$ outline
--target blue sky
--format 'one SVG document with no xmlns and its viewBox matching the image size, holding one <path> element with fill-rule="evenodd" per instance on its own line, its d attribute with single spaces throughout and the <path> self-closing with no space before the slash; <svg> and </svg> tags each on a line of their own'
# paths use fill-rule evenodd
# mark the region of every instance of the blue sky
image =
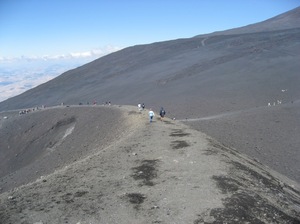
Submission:
<svg viewBox="0 0 300 224">
<path fill-rule="evenodd" d="M 300 6 L 300 0 L 168 0 L 28 0 L 0 0 L 0 102 L 30 89 L 54 78 L 66 71 L 84 64 L 102 56 L 123 48 L 131 46 L 181 38 L 187 38 L 202 34 L 234 28 L 247 25 L 265 20 Z"/>
<path fill-rule="evenodd" d="M 173 39 L 191 37 L 197 35 L 246 25 L 264 20 L 294 8 L 300 5 L 300 0 L 187 0 L 183 1 L 169 0 L 108 0 L 0 0 L 0 57 L 38 56 L 67 54 L 73 52 L 84 52 L 109 46 L 123 47 Z"/>
</svg>

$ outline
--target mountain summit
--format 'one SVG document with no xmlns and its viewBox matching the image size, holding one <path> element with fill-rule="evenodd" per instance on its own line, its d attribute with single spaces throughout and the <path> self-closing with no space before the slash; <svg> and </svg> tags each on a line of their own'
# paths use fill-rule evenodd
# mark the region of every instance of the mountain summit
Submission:
<svg viewBox="0 0 300 224">
<path fill-rule="evenodd" d="M 224 31 L 215 32 L 208 35 L 216 35 L 221 34 L 219 35 L 237 34 L 250 33 L 261 32 L 272 31 L 288 29 L 299 28 L 300 26 L 300 7 L 298 7 L 294 9 L 269 19 L 258 23 L 248 25 L 243 27 L 231 29 Z"/>
</svg>

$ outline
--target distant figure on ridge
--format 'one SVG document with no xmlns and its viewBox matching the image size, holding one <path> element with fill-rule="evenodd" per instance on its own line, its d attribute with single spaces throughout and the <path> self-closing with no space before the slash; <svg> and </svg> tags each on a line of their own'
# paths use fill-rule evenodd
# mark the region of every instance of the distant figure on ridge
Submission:
<svg viewBox="0 0 300 224">
<path fill-rule="evenodd" d="M 143 102 L 142 107 L 143 111 L 145 108 L 145 104 Z"/>
<path fill-rule="evenodd" d="M 138 105 L 138 110 L 141 111 L 142 109 L 140 102 Z"/>
<path fill-rule="evenodd" d="M 166 113 L 166 112 L 163 107 L 161 107 L 160 114 L 161 121 L 162 121 Z"/>
<path fill-rule="evenodd" d="M 149 114 L 150 124 L 152 122 L 153 118 L 155 115 L 151 108 L 150 107 Z"/>
</svg>

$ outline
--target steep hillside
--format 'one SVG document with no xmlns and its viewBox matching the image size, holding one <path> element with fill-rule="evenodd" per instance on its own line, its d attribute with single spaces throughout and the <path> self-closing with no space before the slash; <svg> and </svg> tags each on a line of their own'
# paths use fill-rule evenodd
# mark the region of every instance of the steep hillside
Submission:
<svg viewBox="0 0 300 224">
<path fill-rule="evenodd" d="M 115 108 L 101 107 L 78 107 L 62 107 L 43 109 L 19 116 L 17 111 L 4 114 L 0 114 L 0 117 L 4 116 L 8 119 L 0 119 L 0 191 L 6 190 L 24 184 L 31 182 L 41 176 L 49 174 L 65 166 L 89 155 L 95 150 L 99 150 L 104 148 L 109 144 L 119 138 L 125 130 L 130 130 L 128 125 L 124 120 L 123 114 Z"/>
</svg>

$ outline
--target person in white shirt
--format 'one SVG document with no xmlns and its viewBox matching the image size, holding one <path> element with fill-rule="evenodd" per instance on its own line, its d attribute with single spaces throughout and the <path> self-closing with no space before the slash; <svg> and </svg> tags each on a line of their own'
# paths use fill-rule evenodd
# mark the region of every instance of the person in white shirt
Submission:
<svg viewBox="0 0 300 224">
<path fill-rule="evenodd" d="M 150 107 L 149 114 L 150 124 L 152 122 L 153 118 L 155 115 L 151 108 Z"/>
</svg>

